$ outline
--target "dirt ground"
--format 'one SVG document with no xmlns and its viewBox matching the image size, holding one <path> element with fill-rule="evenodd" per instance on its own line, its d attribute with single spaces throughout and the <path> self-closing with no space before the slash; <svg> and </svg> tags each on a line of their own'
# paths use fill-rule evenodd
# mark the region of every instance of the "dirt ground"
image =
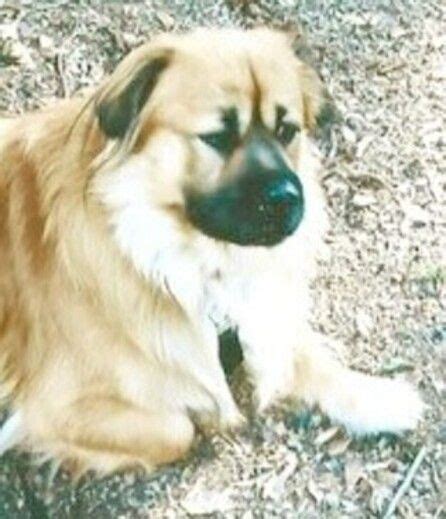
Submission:
<svg viewBox="0 0 446 519">
<path fill-rule="evenodd" d="M 235 438 L 217 437 L 200 444 L 189 459 L 151 476 L 131 472 L 101 480 L 86 478 L 74 486 L 61 471 L 54 476 L 47 464 L 39 468 L 26 456 L 11 452 L 0 460 L 0 519 L 86 518 L 179 518 L 186 517 L 263 518 L 367 518 L 371 517 L 446 518 L 446 135 L 446 3 L 442 0 L 311 0 L 196 1 L 180 0 L 123 2 L 99 0 L 0 0 L 0 109 L 20 113 L 99 81 L 129 50 L 159 32 L 208 25 L 298 25 L 304 28 L 312 55 L 345 121 L 333 134 L 330 143 L 321 142 L 325 165 L 324 185 L 329 204 L 332 228 L 327 237 L 331 253 L 321 262 L 319 275 L 314 284 L 314 327 L 345 343 L 348 364 L 364 371 L 405 377 L 418 386 L 428 406 L 424 422 L 416 433 L 398 439 L 387 436 L 354 440 L 315 412 L 298 408 L 294 414 L 273 413 L 251 424 L 249 430 Z M 410 484 L 392 513 L 391 501 L 405 482 Z"/>
</svg>

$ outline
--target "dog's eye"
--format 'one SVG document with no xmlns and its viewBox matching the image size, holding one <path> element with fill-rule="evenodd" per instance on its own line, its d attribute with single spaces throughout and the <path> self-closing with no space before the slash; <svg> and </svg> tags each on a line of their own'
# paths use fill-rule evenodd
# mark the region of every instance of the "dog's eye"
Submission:
<svg viewBox="0 0 446 519">
<path fill-rule="evenodd" d="M 198 137 L 206 144 L 214 149 L 218 152 L 223 155 L 227 155 L 233 151 L 237 143 L 237 139 L 231 131 L 227 130 L 221 130 L 223 131 L 209 133 L 205 134 L 200 134 Z"/>
<path fill-rule="evenodd" d="M 299 129 L 298 125 L 285 121 L 281 121 L 276 128 L 276 136 L 280 143 L 284 146 L 286 146 L 291 143 Z"/>
<path fill-rule="evenodd" d="M 280 143 L 284 146 L 288 146 L 294 138 L 296 134 L 300 129 L 299 125 L 284 120 L 287 114 L 287 109 L 281 105 L 276 106 L 276 117 L 275 134 Z"/>
</svg>

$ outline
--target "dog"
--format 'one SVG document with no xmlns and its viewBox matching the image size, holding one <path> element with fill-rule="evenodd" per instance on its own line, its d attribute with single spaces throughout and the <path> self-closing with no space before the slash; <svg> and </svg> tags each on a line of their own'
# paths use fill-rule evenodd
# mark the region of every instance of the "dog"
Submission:
<svg viewBox="0 0 446 519">
<path fill-rule="evenodd" d="M 398 433 L 415 427 L 422 414 L 423 404 L 415 389 L 405 382 L 371 376 L 345 368 L 324 345 L 326 339 L 311 329 L 309 287 L 327 223 L 318 156 L 312 135 L 323 121 L 329 100 L 319 76 L 294 55 L 288 34 L 259 27 L 248 31 L 232 29 L 202 29 L 183 35 L 165 34 L 131 52 L 96 90 L 30 114 L 0 120 L 0 368 L 2 395 L 12 412 L 0 432 L 0 453 L 14 446 L 102 474 L 138 464 L 149 470 L 181 458 L 189 451 L 198 430 L 208 432 L 238 429 L 245 421 L 233 398 L 219 359 L 218 336 L 227 329 L 236 329 L 242 349 L 244 368 L 253 386 L 253 404 L 260 413 L 280 400 L 315 405 L 355 435 L 387 431 Z"/>
</svg>

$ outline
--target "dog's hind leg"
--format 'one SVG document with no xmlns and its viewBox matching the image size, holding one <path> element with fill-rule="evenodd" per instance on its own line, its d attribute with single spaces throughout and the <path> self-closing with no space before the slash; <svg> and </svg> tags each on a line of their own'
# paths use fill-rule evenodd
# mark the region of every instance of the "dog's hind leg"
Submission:
<svg viewBox="0 0 446 519">
<path fill-rule="evenodd" d="M 193 425 L 187 414 L 171 409 L 148 410 L 134 406 L 130 403 L 116 398 L 99 397 L 92 395 L 78 401 L 70 406 L 59 410 L 58 417 L 39 425 L 35 438 L 31 438 L 31 447 L 49 454 L 57 460 L 68 461 L 76 472 L 81 473 L 90 469 L 106 474 L 122 468 L 140 465 L 149 471 L 160 465 L 178 460 L 184 456 L 191 446 L 195 433 Z"/>
</svg>

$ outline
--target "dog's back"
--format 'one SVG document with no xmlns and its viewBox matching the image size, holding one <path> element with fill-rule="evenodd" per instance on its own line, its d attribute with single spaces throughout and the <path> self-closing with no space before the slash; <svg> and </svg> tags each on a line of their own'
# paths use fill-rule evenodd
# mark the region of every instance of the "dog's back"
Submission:
<svg viewBox="0 0 446 519">
<path fill-rule="evenodd" d="M 11 282 L 10 247 L 7 227 L 8 211 L 8 194 L 6 174 L 7 158 L 5 154 L 6 139 L 9 126 L 9 121 L 6 119 L 0 119 L 0 153 L 2 156 L 0 163 L 0 346 L 2 345 L 2 339 L 5 332 L 6 306 L 7 292 L 5 289 Z M 0 347 L 0 355 L 3 349 Z"/>
<path fill-rule="evenodd" d="M 0 152 L 2 159 L 0 163 L 0 379 L 2 383 L 0 387 L 0 399 L 10 395 L 19 382 L 18 360 L 23 343 L 20 339 L 19 313 L 17 295 L 14 280 L 10 233 L 8 224 L 9 214 L 9 190 L 7 176 L 7 170 L 9 163 L 12 159 L 8 151 L 10 133 L 12 128 L 12 120 L 0 118 Z"/>
</svg>

